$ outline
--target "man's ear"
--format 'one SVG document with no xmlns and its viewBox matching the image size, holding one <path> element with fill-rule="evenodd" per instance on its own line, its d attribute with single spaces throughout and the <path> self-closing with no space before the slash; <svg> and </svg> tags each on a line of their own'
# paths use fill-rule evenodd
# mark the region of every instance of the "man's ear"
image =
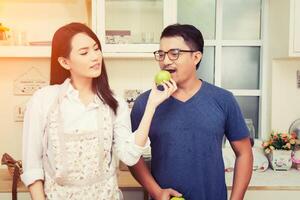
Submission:
<svg viewBox="0 0 300 200">
<path fill-rule="evenodd" d="M 67 59 L 63 57 L 58 57 L 58 61 L 62 67 L 66 69 L 66 70 L 70 70 L 70 66 Z"/>
<path fill-rule="evenodd" d="M 196 51 L 198 52 L 195 52 L 195 58 L 194 63 L 195 61 L 195 65 L 200 62 L 200 61 L 202 58 L 202 53 L 200 51 Z"/>
</svg>

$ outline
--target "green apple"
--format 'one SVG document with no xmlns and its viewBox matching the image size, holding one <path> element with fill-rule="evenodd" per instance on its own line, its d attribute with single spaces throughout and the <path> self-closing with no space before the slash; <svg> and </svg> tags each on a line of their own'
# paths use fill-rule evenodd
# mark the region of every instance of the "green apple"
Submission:
<svg viewBox="0 0 300 200">
<path fill-rule="evenodd" d="M 167 81 L 169 81 L 171 79 L 171 75 L 170 72 L 169 72 L 165 70 L 162 70 L 158 72 L 155 77 L 155 83 L 158 85 L 162 84 L 164 80 Z"/>
<path fill-rule="evenodd" d="M 186 200 L 182 197 L 173 197 L 169 200 Z"/>
</svg>

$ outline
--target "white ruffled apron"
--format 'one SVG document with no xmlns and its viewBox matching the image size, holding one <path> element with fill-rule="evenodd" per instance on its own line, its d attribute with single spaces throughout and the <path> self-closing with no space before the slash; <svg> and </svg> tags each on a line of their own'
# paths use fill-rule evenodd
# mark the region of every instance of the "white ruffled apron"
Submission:
<svg viewBox="0 0 300 200">
<path fill-rule="evenodd" d="M 101 102 L 98 109 L 98 130 L 92 131 L 76 130 L 72 132 L 64 132 L 63 121 L 60 111 L 60 107 L 61 101 L 66 92 L 68 83 L 65 82 L 62 86 L 60 93 L 54 103 L 51 107 L 47 119 L 47 123 L 44 136 L 44 143 L 43 162 L 45 173 L 45 177 L 44 188 L 47 200 L 64 200 L 68 199 L 73 200 L 119 200 L 123 199 L 121 191 L 118 188 L 116 173 L 116 164 L 112 152 L 112 144 L 113 140 L 112 133 L 112 118 L 110 108 Z"/>
</svg>

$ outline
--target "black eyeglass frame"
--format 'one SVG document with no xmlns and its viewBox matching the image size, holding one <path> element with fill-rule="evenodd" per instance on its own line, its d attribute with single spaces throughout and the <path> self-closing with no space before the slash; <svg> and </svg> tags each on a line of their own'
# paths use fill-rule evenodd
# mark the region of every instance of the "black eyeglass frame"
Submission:
<svg viewBox="0 0 300 200">
<path fill-rule="evenodd" d="M 166 58 L 165 57 L 167 53 L 169 59 L 172 61 L 174 61 L 178 59 L 181 52 L 189 52 L 191 53 L 199 51 L 197 50 L 184 50 L 177 48 L 173 49 L 169 49 L 168 51 L 158 50 L 153 52 L 155 60 L 158 61 L 162 61 Z M 169 52 L 173 52 L 171 51 L 177 51 L 177 55 L 176 58 L 171 58 L 170 59 Z M 156 55 L 160 56 L 159 53 L 164 53 L 162 58 L 161 59 L 157 59 L 157 56 Z"/>
</svg>

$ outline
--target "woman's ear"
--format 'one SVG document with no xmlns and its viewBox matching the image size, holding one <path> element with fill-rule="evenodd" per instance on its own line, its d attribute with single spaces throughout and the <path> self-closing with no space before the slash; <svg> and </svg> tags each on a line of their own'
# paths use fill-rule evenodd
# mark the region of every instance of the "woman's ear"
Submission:
<svg viewBox="0 0 300 200">
<path fill-rule="evenodd" d="M 70 70 L 70 66 L 67 59 L 63 57 L 58 57 L 58 61 L 62 67 L 66 69 L 66 70 Z"/>
</svg>

